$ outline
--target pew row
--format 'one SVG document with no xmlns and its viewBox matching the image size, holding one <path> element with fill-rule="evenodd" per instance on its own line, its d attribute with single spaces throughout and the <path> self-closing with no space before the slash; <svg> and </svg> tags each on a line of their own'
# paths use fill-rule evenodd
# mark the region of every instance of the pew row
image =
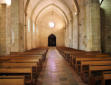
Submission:
<svg viewBox="0 0 111 85">
<path fill-rule="evenodd" d="M 12 55 L 6 56 L 1 56 L 0 59 L 0 73 L 1 79 L 2 81 L 3 79 L 2 84 L 5 84 L 5 81 L 10 81 L 10 79 L 12 79 L 11 81 L 15 80 L 13 79 L 15 78 L 16 80 L 17 81 L 20 79 L 16 79 L 17 78 L 19 78 L 19 76 L 23 76 L 25 78 L 21 79 L 22 84 L 19 85 L 35 85 L 36 83 L 37 77 L 39 76 L 40 72 L 42 69 L 43 64 L 46 58 L 47 51 L 48 51 L 47 49 L 41 50 L 37 49 L 39 50 L 31 50 L 27 52 L 18 53 L 20 52 L 18 52 L 10 54 Z M 18 83 L 19 84 L 14 84 L 16 85 L 20 84 Z M 23 80 L 25 81 L 22 81 Z"/>
<path fill-rule="evenodd" d="M 96 51 L 88 52 L 80 50 L 78 50 L 70 48 L 63 47 L 61 48 L 57 48 L 60 53 L 69 64 L 71 66 L 72 66 L 77 73 L 85 83 L 88 83 L 88 85 L 97 85 L 95 84 L 99 81 L 102 81 L 98 83 L 100 84 L 98 85 L 106 85 L 106 80 L 111 80 L 111 55 L 102 53 L 100 52 L 94 52 Z"/>
<path fill-rule="evenodd" d="M 0 76 L 0 85 L 25 85 L 25 77 L 23 76 Z"/>
</svg>

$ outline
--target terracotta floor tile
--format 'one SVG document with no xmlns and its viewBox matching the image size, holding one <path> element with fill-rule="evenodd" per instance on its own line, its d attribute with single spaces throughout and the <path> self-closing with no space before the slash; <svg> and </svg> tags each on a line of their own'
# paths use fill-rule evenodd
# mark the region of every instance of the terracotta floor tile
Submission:
<svg viewBox="0 0 111 85">
<path fill-rule="evenodd" d="M 37 85 L 87 85 L 83 83 L 80 78 L 74 71 L 67 63 L 64 59 L 55 48 L 50 48 L 48 52 L 46 62 L 44 64 L 42 72 L 40 74 L 40 76 L 39 76 Z"/>
</svg>

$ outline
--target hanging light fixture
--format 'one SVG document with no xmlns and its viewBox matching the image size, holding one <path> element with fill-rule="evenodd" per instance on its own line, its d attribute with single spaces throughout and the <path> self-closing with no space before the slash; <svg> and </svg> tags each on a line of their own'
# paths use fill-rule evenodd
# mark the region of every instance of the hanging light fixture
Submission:
<svg viewBox="0 0 111 85">
<path fill-rule="evenodd" d="M 49 26 L 50 28 L 54 28 L 55 26 L 55 24 L 53 20 L 53 12 L 52 10 L 51 17 L 51 21 L 49 22 Z"/>
<path fill-rule="evenodd" d="M 54 28 L 55 27 L 55 23 L 53 22 L 49 22 L 49 24 L 50 28 Z"/>
</svg>

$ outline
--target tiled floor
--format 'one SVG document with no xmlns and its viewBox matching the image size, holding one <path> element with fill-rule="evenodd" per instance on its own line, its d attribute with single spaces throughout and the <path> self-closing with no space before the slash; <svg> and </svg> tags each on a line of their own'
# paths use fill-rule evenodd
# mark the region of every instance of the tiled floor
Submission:
<svg viewBox="0 0 111 85">
<path fill-rule="evenodd" d="M 49 50 L 47 55 L 47 59 L 45 63 L 42 71 L 38 79 L 38 81 L 37 85 L 85 85 L 80 79 L 79 77 L 67 63 L 64 59 L 55 48 L 50 48 L 50 50 Z"/>
</svg>

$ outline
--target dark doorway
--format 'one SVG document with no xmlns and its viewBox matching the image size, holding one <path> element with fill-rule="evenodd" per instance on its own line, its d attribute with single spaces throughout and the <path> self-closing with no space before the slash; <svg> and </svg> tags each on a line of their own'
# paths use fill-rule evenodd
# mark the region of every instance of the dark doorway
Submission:
<svg viewBox="0 0 111 85">
<path fill-rule="evenodd" d="M 56 36 L 52 34 L 48 37 L 48 46 L 56 46 Z"/>
</svg>

